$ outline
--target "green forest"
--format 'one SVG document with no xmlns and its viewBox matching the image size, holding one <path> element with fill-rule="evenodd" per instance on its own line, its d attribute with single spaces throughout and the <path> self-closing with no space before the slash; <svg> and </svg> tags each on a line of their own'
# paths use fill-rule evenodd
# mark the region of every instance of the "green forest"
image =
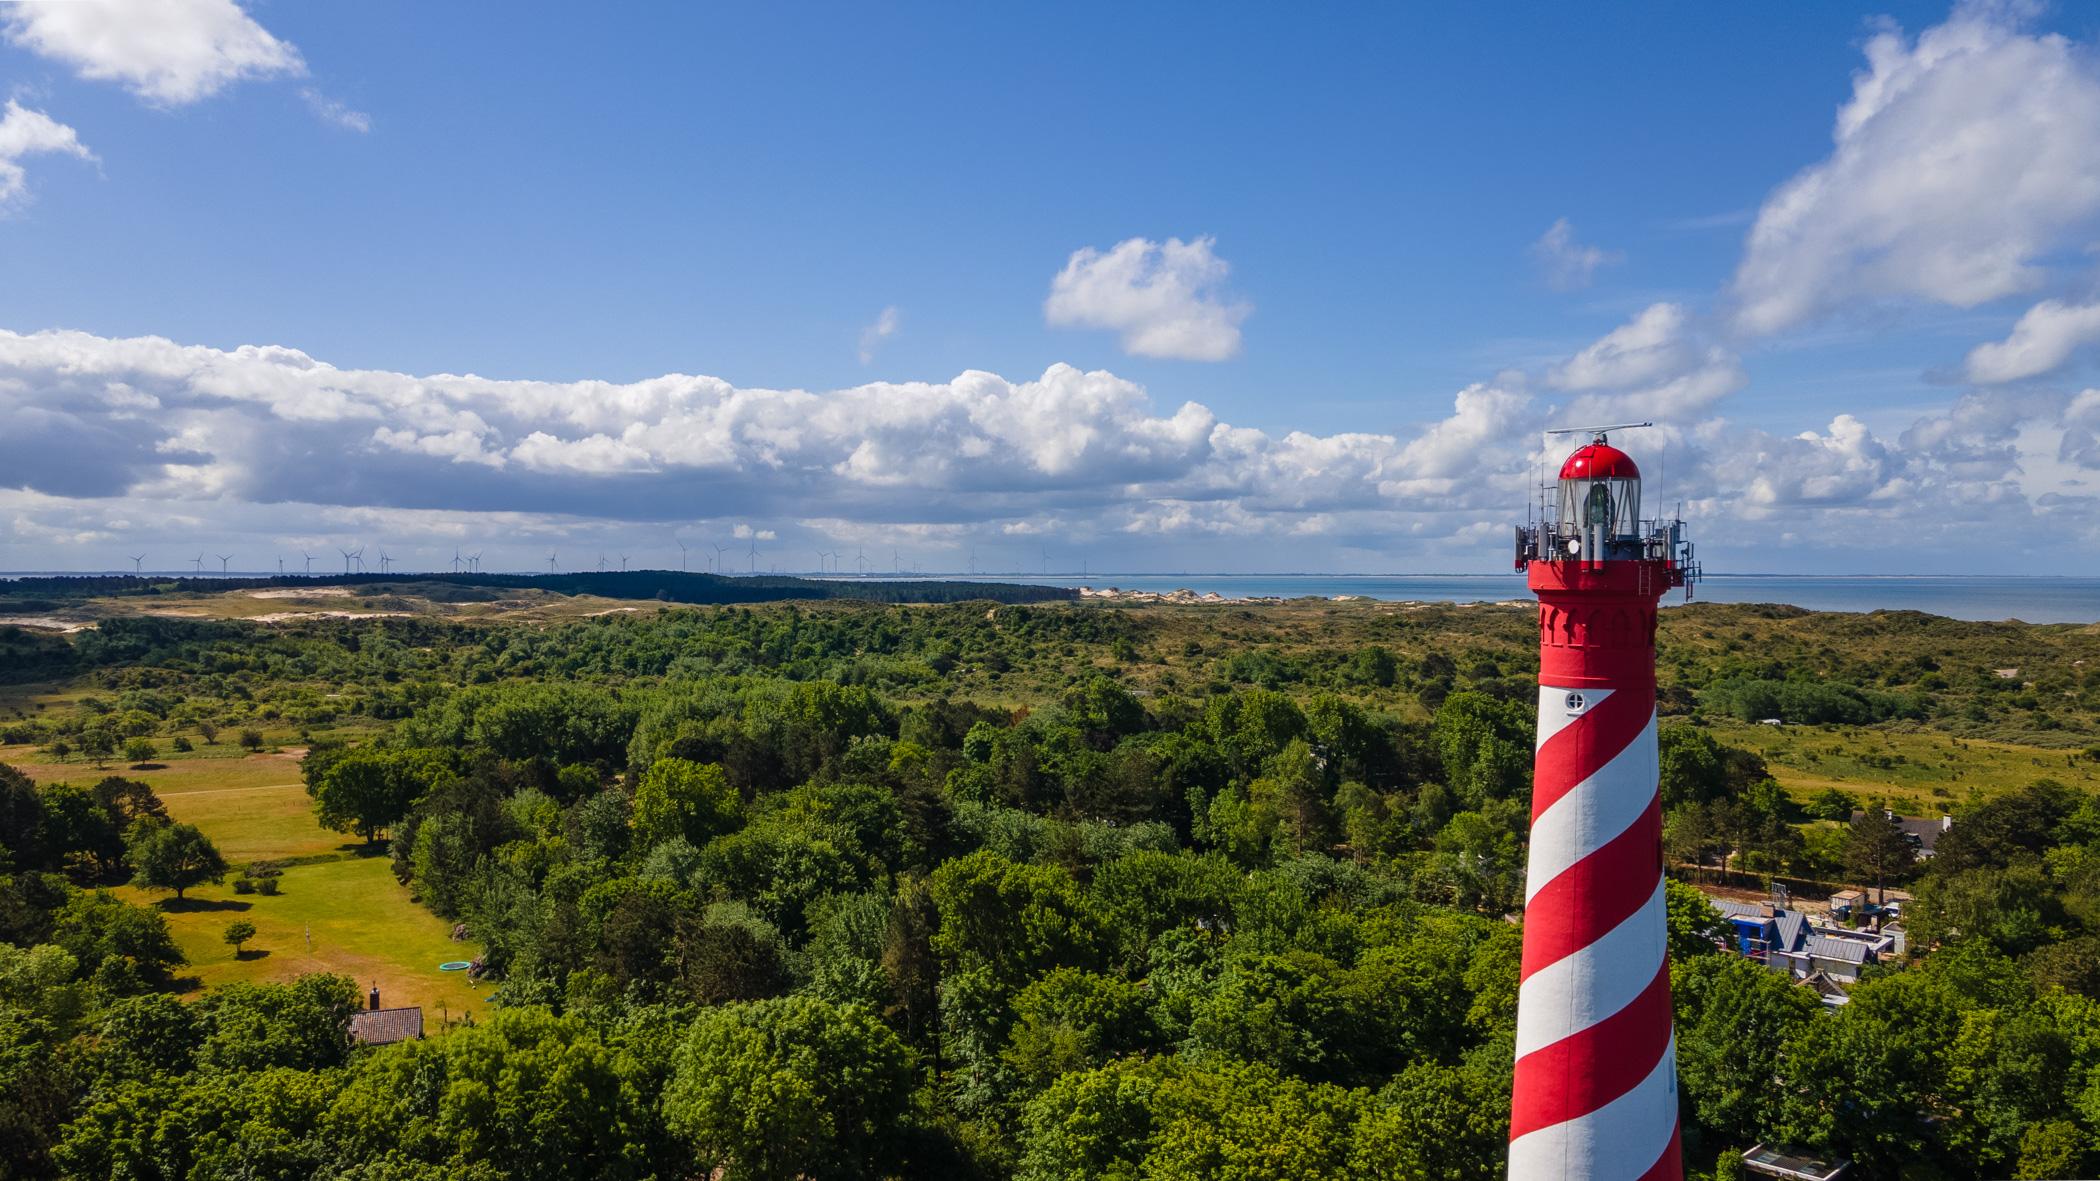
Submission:
<svg viewBox="0 0 2100 1181">
<path fill-rule="evenodd" d="M 0 1176 L 104 1178 L 563 1178 L 1474 1179 L 1501 1176 L 1507 1131 L 1536 688 L 1535 613 L 1523 608 L 1310 603 L 1187 607 L 975 602 L 909 605 L 857 602 L 674 606 L 540 624 L 418 616 L 289 622 L 114 616 L 71 634 L 0 629 L 0 1168 Z M 1686 1170 L 1720 1181 L 1758 1141 L 1853 1159 L 1859 1178 L 2077 1177 L 2100 1166 L 2100 630 L 1702 604 L 1665 611 L 1660 644 L 1661 772 Z M 367 965 L 293 975 L 270 908 L 311 901 L 329 867 L 370 868 L 422 923 L 453 929 L 485 1005 L 425 1016 L 427 1037 L 376 1047 L 350 1041 Z M 1899 888 L 1910 955 L 1868 971 L 1841 1008 L 1732 952 L 1728 926 L 1697 887 L 1763 890 L 1773 883 Z M 282 821 L 205 802 L 281 764 L 298 814 Z M 1954 817 L 1930 861 L 1915 862 L 1879 808 Z M 306 856 L 243 858 L 295 823 L 335 833 Z"/>
</svg>

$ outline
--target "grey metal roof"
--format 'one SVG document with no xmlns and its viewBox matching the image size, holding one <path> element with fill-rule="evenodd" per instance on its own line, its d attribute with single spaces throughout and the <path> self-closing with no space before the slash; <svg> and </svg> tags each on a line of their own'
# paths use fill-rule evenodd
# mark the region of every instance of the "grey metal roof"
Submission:
<svg viewBox="0 0 2100 1181">
<path fill-rule="evenodd" d="M 1869 952 L 1868 946 L 1861 942 L 1817 934 L 1810 934 L 1806 950 L 1810 956 L 1857 964 L 1866 962 Z"/>
<path fill-rule="evenodd" d="M 1801 912 L 1784 911 L 1777 918 L 1777 929 L 1774 942 L 1778 949 L 1786 951 L 1797 951 L 1801 946 L 1806 928 L 1805 916 Z"/>
<path fill-rule="evenodd" d="M 1708 901 L 1726 918 L 1760 919 L 1765 917 L 1762 912 L 1763 904 L 1746 903 L 1730 900 L 1709 898 Z"/>
<path fill-rule="evenodd" d="M 1833 1161 L 1818 1159 L 1799 1152 L 1760 1143 L 1744 1154 L 1743 1163 L 1749 1171 L 1761 1175 L 1793 1179 L 1797 1181 L 1835 1181 L 1849 1170 L 1851 1162 L 1843 1158 Z"/>
<path fill-rule="evenodd" d="M 368 1045 L 386 1045 L 423 1036 L 423 1015 L 419 1006 L 360 1011 L 352 1015 L 349 1033 L 354 1040 Z"/>
</svg>

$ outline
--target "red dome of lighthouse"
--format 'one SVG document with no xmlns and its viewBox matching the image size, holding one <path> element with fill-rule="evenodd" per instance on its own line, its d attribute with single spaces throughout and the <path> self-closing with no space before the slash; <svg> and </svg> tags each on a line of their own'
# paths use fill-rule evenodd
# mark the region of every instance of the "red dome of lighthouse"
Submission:
<svg viewBox="0 0 2100 1181">
<path fill-rule="evenodd" d="M 1603 478 L 1627 478 L 1638 479 L 1640 474 L 1634 460 L 1622 451 L 1604 442 L 1592 442 L 1573 452 L 1564 463 L 1559 476 L 1560 480 Z"/>
</svg>

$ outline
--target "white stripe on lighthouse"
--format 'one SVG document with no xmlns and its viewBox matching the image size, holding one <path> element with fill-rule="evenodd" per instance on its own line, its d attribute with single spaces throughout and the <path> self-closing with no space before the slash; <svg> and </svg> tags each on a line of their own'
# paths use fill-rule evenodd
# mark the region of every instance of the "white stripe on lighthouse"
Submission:
<svg viewBox="0 0 2100 1181">
<path fill-rule="evenodd" d="M 1654 893 L 1641 908 L 1595 942 L 1535 972 L 1520 985 L 1514 1056 L 1519 1057 L 1585 1030 L 1626 1007 L 1654 981 L 1666 951 L 1665 892 L 1659 879 Z"/>
<path fill-rule="evenodd" d="M 1577 690 L 1541 685 L 1539 691 L 1538 720 L 1535 749 L 1542 748 L 1549 739 L 1599 704 L 1615 690 L 1601 688 Z M 1571 692 L 1580 693 L 1584 702 L 1583 709 L 1570 711 L 1567 707 L 1567 699 Z"/>
<path fill-rule="evenodd" d="M 1617 754 L 1538 815 L 1532 822 L 1526 881 L 1526 904 L 1556 877 L 1622 833 L 1646 812 L 1658 789 L 1653 779 L 1658 765 L 1657 723 L 1652 713 L 1640 733 Z M 1542 712 L 1540 727 L 1544 731 L 1548 720 Z"/>
<path fill-rule="evenodd" d="M 1510 1143 L 1508 1175 L 1513 1178 L 1577 1177 L 1590 1181 L 1635 1181 L 1651 1168 L 1669 1146 L 1678 1125 L 1673 1037 L 1654 1070 L 1630 1091 L 1588 1114 L 1527 1133 Z"/>
</svg>

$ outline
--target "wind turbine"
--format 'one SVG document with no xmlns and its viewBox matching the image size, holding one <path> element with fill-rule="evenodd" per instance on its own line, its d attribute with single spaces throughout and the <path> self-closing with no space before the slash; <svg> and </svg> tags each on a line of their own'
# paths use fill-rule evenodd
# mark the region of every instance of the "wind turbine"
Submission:
<svg viewBox="0 0 2100 1181">
<path fill-rule="evenodd" d="M 455 553 L 452 562 L 452 572 L 456 574 L 460 572 L 463 560 L 461 555 L 457 547 L 455 547 Z"/>
<path fill-rule="evenodd" d="M 716 551 L 714 568 L 717 573 L 726 574 L 726 564 L 723 557 L 731 547 L 718 543 L 710 543 Z"/>
<path fill-rule="evenodd" d="M 687 547 L 682 541 L 674 537 L 674 543 L 677 544 L 681 554 L 681 572 L 688 572 L 688 564 Z"/>
<path fill-rule="evenodd" d="M 482 555 L 482 551 L 477 551 L 474 555 L 470 555 L 468 559 L 470 572 L 479 574 L 479 565 Z"/>
<path fill-rule="evenodd" d="M 868 561 L 864 551 L 864 547 L 857 547 L 856 558 L 856 562 L 857 574 L 864 576 L 867 572 Z"/>
<path fill-rule="evenodd" d="M 134 561 L 135 575 L 142 574 L 142 564 L 144 555 L 131 556 L 130 560 Z"/>
<path fill-rule="evenodd" d="M 311 563 L 313 559 L 313 555 L 302 550 L 302 556 L 305 563 L 305 573 L 310 576 L 311 574 Z"/>
<path fill-rule="evenodd" d="M 550 572 L 558 572 L 560 568 L 558 561 L 558 551 L 550 550 L 548 561 L 548 567 Z"/>
<path fill-rule="evenodd" d="M 227 573 L 231 555 L 216 555 L 222 564 L 222 574 Z"/>
<path fill-rule="evenodd" d="M 201 553 L 192 559 L 195 573 L 201 574 L 202 566 L 204 555 Z"/>
<path fill-rule="evenodd" d="M 346 548 L 337 547 L 344 559 L 346 576 L 352 572 L 352 564 L 361 550 L 356 551 Z"/>
<path fill-rule="evenodd" d="M 390 564 L 394 559 L 382 549 L 379 559 L 381 571 L 383 575 L 387 573 Z"/>
<path fill-rule="evenodd" d="M 752 572 L 755 576 L 755 567 L 756 559 L 759 553 L 756 547 L 755 534 L 751 541 L 749 552 L 751 574 Z"/>
<path fill-rule="evenodd" d="M 277 559 L 278 569 L 278 573 L 280 577 L 284 576 L 284 558 L 280 555 Z"/>
<path fill-rule="evenodd" d="M 893 546 L 893 573 L 901 575 L 901 557 L 897 549 Z"/>
</svg>

